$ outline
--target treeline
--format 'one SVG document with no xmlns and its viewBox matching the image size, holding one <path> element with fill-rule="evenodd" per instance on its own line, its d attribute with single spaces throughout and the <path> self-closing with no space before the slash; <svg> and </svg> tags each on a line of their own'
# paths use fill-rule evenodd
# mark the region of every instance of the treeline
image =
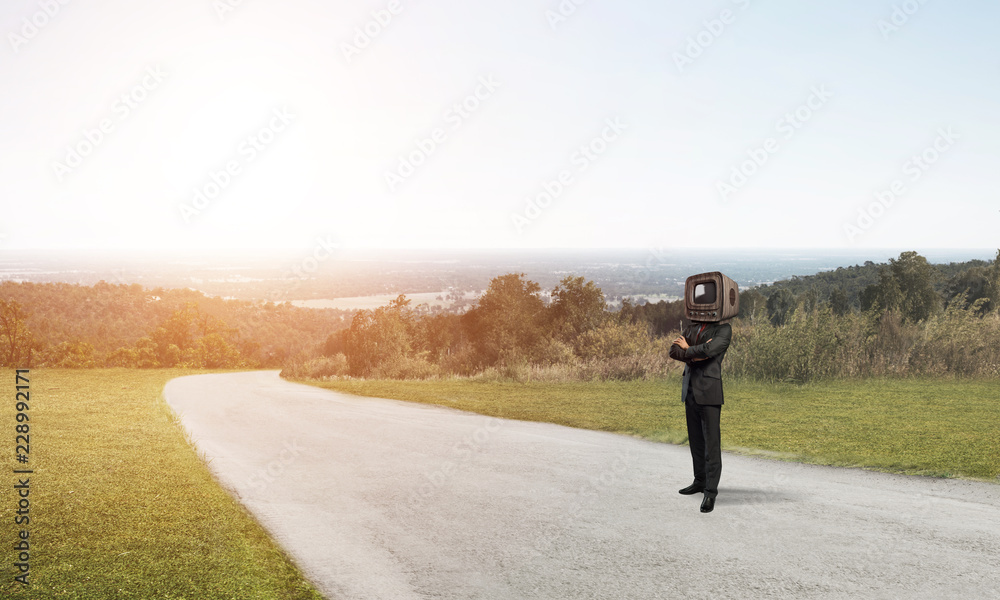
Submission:
<svg viewBox="0 0 1000 600">
<path fill-rule="evenodd" d="M 740 293 L 741 313 L 734 321 L 734 343 L 727 357 L 726 372 L 760 380 L 807 381 L 814 378 L 930 374 L 999 375 L 1000 368 L 1000 253 L 993 263 L 977 261 L 944 277 L 940 269 L 915 252 L 907 252 L 872 271 L 866 266 L 824 274 L 816 279 L 802 278 Z M 670 341 L 679 331 L 683 317 L 683 301 L 636 305 L 625 302 L 619 312 L 609 312 L 601 289 L 579 277 L 566 277 L 552 292 L 549 304 L 542 299 L 540 286 L 518 273 L 494 278 L 476 306 L 464 314 L 417 318 L 404 295 L 384 307 L 356 314 L 350 328 L 330 336 L 318 357 L 290 366 L 283 374 L 292 377 L 422 378 L 448 374 L 571 379 L 657 377 L 677 370 L 680 365 L 665 358 Z M 846 283 L 841 287 L 828 287 L 839 278 Z"/>
<path fill-rule="evenodd" d="M 862 265 L 843 267 L 809 276 L 797 277 L 754 288 L 767 300 L 775 293 L 781 293 L 783 297 L 807 299 L 811 302 L 829 302 L 842 313 L 848 310 L 863 311 L 873 308 L 874 292 L 880 288 L 884 290 L 889 280 L 894 280 L 903 288 L 918 287 L 929 297 L 936 294 L 942 306 L 965 290 L 969 289 L 968 304 L 985 297 L 989 300 L 986 311 L 995 308 L 996 290 L 991 280 L 995 262 L 975 260 L 960 263 L 930 264 L 919 254 L 911 251 L 902 253 L 898 259 L 890 259 L 888 266 L 867 261 Z"/>
<path fill-rule="evenodd" d="M 82 368 L 108 366 L 147 368 L 182 366 L 198 368 L 280 367 L 313 356 L 331 331 L 348 326 L 353 313 L 328 309 L 304 309 L 285 304 L 251 302 L 210 297 L 191 289 L 147 289 L 137 284 L 116 286 L 102 281 L 93 286 L 6 282 L 0 284 L 0 366 L 44 366 Z"/>
<path fill-rule="evenodd" d="M 574 378 L 634 378 L 663 373 L 672 367 L 667 356 L 668 342 L 651 337 L 646 323 L 633 320 L 626 313 L 610 313 L 603 293 L 593 282 L 567 275 L 551 292 L 551 301 L 546 302 L 539 285 L 520 274 L 508 274 L 494 278 L 475 306 L 463 314 L 439 314 L 418 319 L 404 294 L 386 306 L 356 313 L 349 328 L 331 335 L 323 346 L 323 355 L 284 370 L 286 377 L 325 377 L 346 375 L 373 378 L 423 378 L 447 374 L 468 375 L 494 372 L 504 377 L 522 378 L 539 369 L 564 374 L 571 370 Z"/>
<path fill-rule="evenodd" d="M 627 302 L 612 312 L 600 287 L 582 277 L 566 276 L 548 294 L 522 273 L 509 273 L 493 279 L 479 300 L 465 313 L 431 313 L 414 308 L 404 294 L 379 309 L 347 312 L 298 308 L 289 305 L 210 298 L 191 290 L 146 289 L 140 286 L 0 283 L 0 366 L 257 368 L 281 366 L 288 377 L 426 378 L 449 375 L 570 380 L 650 378 L 678 372 L 682 366 L 666 354 L 683 321 L 683 301 L 636 305 Z M 905 252 L 888 264 L 858 266 L 741 291 L 741 314 L 733 321 L 734 340 L 726 360 L 725 373 L 769 381 L 804 381 L 826 377 L 941 375 L 1000 376 L 1000 250 L 996 260 L 935 267 L 915 252 Z"/>
</svg>

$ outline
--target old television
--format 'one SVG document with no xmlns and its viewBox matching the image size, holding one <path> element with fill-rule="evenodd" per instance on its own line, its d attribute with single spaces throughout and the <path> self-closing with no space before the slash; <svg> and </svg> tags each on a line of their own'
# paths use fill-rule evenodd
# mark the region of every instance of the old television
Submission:
<svg viewBox="0 0 1000 600">
<path fill-rule="evenodd" d="M 685 315 L 689 321 L 706 322 L 725 322 L 738 315 L 739 309 L 739 291 L 737 283 L 720 272 L 715 271 L 691 276 L 686 279 L 684 299 Z"/>
</svg>

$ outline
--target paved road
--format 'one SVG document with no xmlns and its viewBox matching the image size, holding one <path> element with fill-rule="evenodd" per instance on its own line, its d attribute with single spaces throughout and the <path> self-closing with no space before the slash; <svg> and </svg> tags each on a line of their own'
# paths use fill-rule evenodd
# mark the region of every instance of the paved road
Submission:
<svg viewBox="0 0 1000 600">
<path fill-rule="evenodd" d="M 281 381 L 276 372 L 186 376 L 169 382 L 164 393 L 221 482 L 250 509 L 325 595 L 338 599 L 632 599 L 685 597 L 746 598 L 997 598 L 1000 590 L 1000 485 L 969 481 L 928 479 L 805 465 L 727 454 L 715 512 L 700 514 L 700 495 L 685 498 L 675 492 L 691 480 L 688 448 L 539 423 L 500 420 L 438 407 L 350 396 Z"/>
</svg>

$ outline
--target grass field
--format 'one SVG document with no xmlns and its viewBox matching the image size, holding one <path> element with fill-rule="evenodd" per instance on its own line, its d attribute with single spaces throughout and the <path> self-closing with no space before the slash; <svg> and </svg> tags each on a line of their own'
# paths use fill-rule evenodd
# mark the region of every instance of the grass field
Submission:
<svg viewBox="0 0 1000 600">
<path fill-rule="evenodd" d="M 7 473 L 0 496 L 0 534 L 3 538 L 0 554 L 6 575 L 0 586 L 0 597 L 43 599 L 315 599 L 321 598 L 260 527 L 213 479 L 188 442 L 160 394 L 168 379 L 191 373 L 177 370 L 36 370 L 31 370 L 30 437 L 30 495 L 31 589 L 13 582 L 16 499 L 12 496 L 15 435 L 14 373 L 5 369 L 1 391 L 6 399 L 0 407 L 3 455 Z"/>
<path fill-rule="evenodd" d="M 723 449 L 812 463 L 867 468 L 897 473 L 995 480 L 1000 473 L 1000 382 L 993 380 L 896 379 L 834 381 L 804 385 L 757 383 L 727 379 L 725 385 L 726 402 L 722 414 Z M 511 383 L 455 379 L 416 381 L 372 381 L 350 380 L 307 383 L 354 394 L 441 405 L 503 418 L 550 422 L 575 427 L 615 432 L 671 443 L 687 442 L 679 376 L 662 381 L 554 383 Z"/>
</svg>

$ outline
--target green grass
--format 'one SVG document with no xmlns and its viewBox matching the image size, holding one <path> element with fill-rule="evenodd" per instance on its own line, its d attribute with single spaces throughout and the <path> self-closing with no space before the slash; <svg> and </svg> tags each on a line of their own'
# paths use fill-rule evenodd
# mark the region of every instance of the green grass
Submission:
<svg viewBox="0 0 1000 600">
<path fill-rule="evenodd" d="M 316 599 L 321 598 L 254 519 L 219 486 L 188 442 L 161 394 L 165 382 L 191 371 L 105 369 L 80 371 L 39 369 L 31 371 L 31 494 L 31 589 L 12 582 L 15 501 L 12 496 L 14 440 L 14 373 L 4 369 L 0 410 L 4 464 L 8 466 L 0 498 L 2 580 L 0 597 L 52 599 Z"/>
<path fill-rule="evenodd" d="M 722 413 L 723 448 L 728 450 L 797 461 L 930 476 L 993 479 L 1000 475 L 1000 382 L 994 380 L 923 379 L 838 380 L 804 385 L 759 383 L 727 379 L 725 383 L 726 403 Z M 355 380 L 305 383 L 354 394 L 436 404 L 503 418 L 550 422 L 575 427 L 621 433 L 669 443 L 687 442 L 679 376 L 657 381 L 553 383 L 536 382 L 516 383 L 454 379 L 417 381 Z"/>
</svg>

